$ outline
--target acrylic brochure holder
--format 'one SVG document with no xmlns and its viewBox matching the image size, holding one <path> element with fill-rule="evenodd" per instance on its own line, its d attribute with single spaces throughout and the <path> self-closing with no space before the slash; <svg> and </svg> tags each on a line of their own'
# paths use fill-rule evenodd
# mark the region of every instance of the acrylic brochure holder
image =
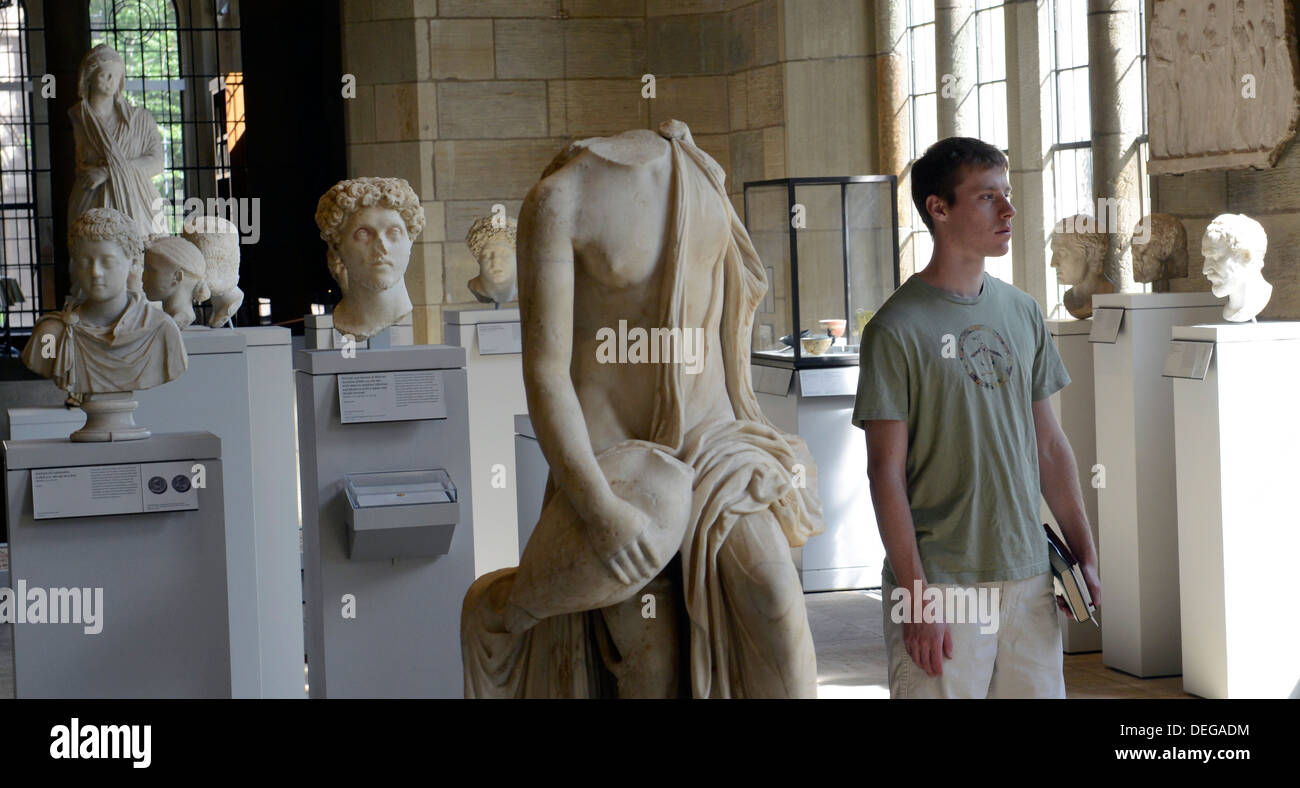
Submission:
<svg viewBox="0 0 1300 788">
<path fill-rule="evenodd" d="M 345 518 L 348 528 L 349 557 L 353 560 L 365 560 L 444 555 L 448 551 L 459 514 L 456 489 L 445 469 L 424 471 L 405 471 L 346 475 L 344 487 L 348 505 Z"/>
</svg>

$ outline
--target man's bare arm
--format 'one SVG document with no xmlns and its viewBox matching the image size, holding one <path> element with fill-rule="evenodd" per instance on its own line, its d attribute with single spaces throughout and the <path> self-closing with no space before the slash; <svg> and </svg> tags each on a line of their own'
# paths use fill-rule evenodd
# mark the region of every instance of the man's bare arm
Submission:
<svg viewBox="0 0 1300 788">
<path fill-rule="evenodd" d="M 1062 532 L 1067 545 L 1079 560 L 1084 576 L 1095 603 L 1100 605 L 1100 585 L 1097 567 L 1097 556 L 1083 502 L 1077 468 L 1072 449 L 1051 408 L 1050 399 L 1035 401 L 1032 406 L 1035 428 L 1042 494 Z"/>
<path fill-rule="evenodd" d="M 927 583 L 919 555 L 906 484 L 906 463 L 908 435 L 906 422 L 897 420 L 871 420 L 865 422 L 870 490 L 880 535 L 899 587 L 906 590 L 909 600 L 916 589 L 918 580 L 923 593 Z M 904 640 L 909 656 L 930 676 L 942 675 L 942 657 L 952 657 L 952 640 L 945 622 L 928 623 L 906 621 L 904 625 Z"/>
</svg>

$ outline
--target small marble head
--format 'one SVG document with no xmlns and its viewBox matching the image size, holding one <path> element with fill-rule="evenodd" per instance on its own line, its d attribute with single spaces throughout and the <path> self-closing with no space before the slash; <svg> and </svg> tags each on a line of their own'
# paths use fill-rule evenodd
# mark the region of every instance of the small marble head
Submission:
<svg viewBox="0 0 1300 788">
<path fill-rule="evenodd" d="M 69 303 L 70 308 L 86 302 L 109 302 L 126 291 L 141 292 L 144 254 L 143 240 L 134 222 L 119 211 L 109 208 L 94 208 L 79 215 L 68 230 L 68 242 L 70 257 L 70 270 L 73 288 Z"/>
<path fill-rule="evenodd" d="M 1070 286 L 1082 284 L 1090 278 L 1096 278 L 1102 275 L 1106 246 L 1105 233 L 1096 232 L 1093 218 L 1083 213 L 1060 220 L 1056 225 L 1051 238 L 1052 266 L 1057 269 L 1058 282 Z"/>
<path fill-rule="evenodd" d="M 481 303 L 506 303 L 517 298 L 516 281 L 516 250 L 517 220 L 495 215 L 478 218 L 471 226 L 466 237 L 466 243 L 479 265 L 479 275 L 468 281 L 468 288 Z"/>
<path fill-rule="evenodd" d="M 1134 280 L 1143 283 L 1186 277 L 1188 256 L 1186 230 L 1181 221 L 1175 216 L 1157 213 L 1141 218 L 1131 238 Z"/>
<path fill-rule="evenodd" d="M 352 286 L 375 291 L 384 291 L 402 283 L 414 240 L 424 228 L 425 217 L 419 198 L 406 181 L 399 178 L 364 177 L 339 182 L 320 198 L 315 218 L 322 238 L 327 244 L 327 260 L 330 271 L 345 295 Z"/>
<path fill-rule="evenodd" d="M 1267 236 L 1260 223 L 1243 214 L 1221 214 L 1209 224 L 1202 238 L 1203 272 L 1210 283 L 1213 293 L 1219 297 L 1227 296 L 1246 280 L 1261 273 L 1267 248 Z"/>
</svg>

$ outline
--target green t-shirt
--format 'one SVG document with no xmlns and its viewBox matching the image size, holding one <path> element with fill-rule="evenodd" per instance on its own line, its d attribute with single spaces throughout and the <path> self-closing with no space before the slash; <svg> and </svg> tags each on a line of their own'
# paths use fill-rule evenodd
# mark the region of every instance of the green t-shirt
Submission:
<svg viewBox="0 0 1300 788">
<path fill-rule="evenodd" d="M 916 275 L 907 280 L 866 324 L 861 342 L 859 383 L 852 422 L 859 427 L 864 420 L 902 420 L 908 423 L 907 488 L 921 563 L 928 581 L 969 584 L 1027 578 L 1049 570 L 1047 547 L 1040 519 L 1040 484 L 1032 404 L 1062 389 L 1070 380 L 1034 299 L 1016 288 L 987 274 L 978 297 L 962 297 L 937 289 Z M 889 582 L 898 582 L 887 559 L 883 570 Z"/>
</svg>

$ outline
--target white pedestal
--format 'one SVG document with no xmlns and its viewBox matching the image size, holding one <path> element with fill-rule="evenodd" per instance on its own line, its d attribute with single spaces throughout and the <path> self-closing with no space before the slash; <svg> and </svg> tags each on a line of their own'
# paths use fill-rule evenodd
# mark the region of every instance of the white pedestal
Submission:
<svg viewBox="0 0 1300 788">
<path fill-rule="evenodd" d="M 54 407 L 21 407 L 9 409 L 10 427 L 10 438 L 14 440 L 30 440 L 56 438 L 67 439 L 70 434 L 83 426 L 86 420 L 86 414 L 78 408 Z"/>
<path fill-rule="evenodd" d="M 1300 322 L 1174 327 L 1173 339 L 1213 343 L 1213 355 L 1204 380 L 1173 378 L 1177 459 L 1179 569 L 1181 600 L 1183 685 L 1186 692 L 1210 698 L 1283 698 L 1300 696 L 1300 630 L 1294 623 L 1294 557 L 1300 554 L 1300 517 L 1296 512 L 1295 495 L 1300 469 Z"/>
<path fill-rule="evenodd" d="M 1094 546 L 1099 543 L 1097 505 L 1097 491 L 1092 485 L 1092 467 L 1096 462 L 1095 393 L 1093 375 L 1093 351 L 1088 339 L 1091 322 L 1087 320 L 1047 320 L 1047 325 L 1071 380 L 1071 384 L 1050 397 L 1052 409 L 1073 449 L 1086 516 L 1090 524 Z M 1097 651 L 1102 647 L 1101 630 L 1090 622 L 1080 623 L 1062 612 L 1059 616 L 1064 651 L 1070 654 Z M 1042 506 L 1042 518 L 1060 533 L 1060 528 L 1045 501 Z M 1098 612 L 1098 623 L 1102 622 L 1103 613 Z"/>
<path fill-rule="evenodd" d="M 23 582 L 28 589 L 76 589 L 98 600 L 98 633 L 86 632 L 85 609 L 72 608 L 83 623 L 15 623 L 13 649 L 16 698 L 230 698 L 231 682 L 226 576 L 221 440 L 209 433 L 155 433 L 149 440 L 74 444 L 65 438 L 4 441 L 12 584 Z M 177 461 L 187 468 L 203 464 L 205 486 L 197 489 L 197 509 L 35 519 L 31 477 L 34 469 L 129 465 Z"/>
<path fill-rule="evenodd" d="M 251 448 L 257 575 L 261 698 L 306 698 L 303 679 L 304 654 L 297 443 L 290 330 L 278 327 L 249 327 L 233 329 L 245 337 L 247 344 Z"/>
<path fill-rule="evenodd" d="M 1094 295 L 1094 329 L 1101 320 L 1100 309 L 1125 310 L 1115 342 L 1093 342 L 1097 432 L 1097 460 L 1104 468 L 1105 485 L 1097 491 L 1100 544 L 1099 568 L 1102 582 L 1103 664 L 1143 678 L 1181 673 L 1177 519 L 1172 386 L 1161 374 L 1173 326 L 1211 322 L 1220 318 L 1224 301 L 1208 293 L 1159 293 Z"/>
<path fill-rule="evenodd" d="M 867 481 L 867 453 L 863 433 L 850 425 L 859 374 L 857 366 L 796 370 L 756 365 L 752 367 L 756 397 L 766 416 L 780 429 L 803 437 L 816 463 L 826 531 L 809 539 L 802 549 L 801 578 L 805 592 L 880 587 L 885 551 L 879 535 Z"/>
<path fill-rule="evenodd" d="M 444 310 L 444 343 L 465 349 L 469 400 L 469 428 L 472 462 L 473 515 L 476 577 L 503 567 L 517 566 L 521 551 L 516 492 L 517 478 L 511 478 L 510 471 L 516 468 L 513 417 L 528 410 L 523 381 L 521 352 L 483 354 L 479 341 L 480 326 L 508 340 L 503 349 L 510 349 L 509 338 L 518 335 L 519 309 Z"/>
<path fill-rule="evenodd" d="M 518 538 L 518 550 L 521 557 L 540 516 L 549 472 L 549 467 L 536 436 L 528 414 L 515 415 L 515 477 L 517 488 Z"/>
</svg>

